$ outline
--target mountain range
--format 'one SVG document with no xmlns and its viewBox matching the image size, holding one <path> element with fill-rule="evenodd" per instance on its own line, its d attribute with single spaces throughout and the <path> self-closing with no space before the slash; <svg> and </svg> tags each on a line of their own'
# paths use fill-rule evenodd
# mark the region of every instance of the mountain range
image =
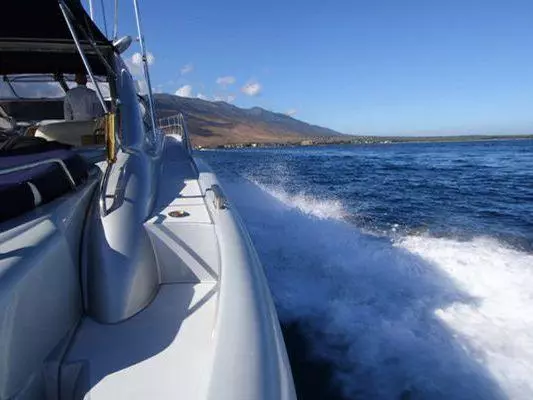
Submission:
<svg viewBox="0 0 533 400">
<path fill-rule="evenodd" d="M 305 140 L 330 139 L 343 136 L 342 134 L 330 129 L 306 123 L 285 114 L 272 112 L 259 107 L 244 109 L 222 101 L 213 102 L 195 98 L 189 98 L 166 94 L 155 94 L 155 103 L 158 117 L 167 117 L 181 112 L 185 115 L 191 140 L 195 146 L 210 147 L 225 145 L 248 144 L 300 143 Z"/>
</svg>

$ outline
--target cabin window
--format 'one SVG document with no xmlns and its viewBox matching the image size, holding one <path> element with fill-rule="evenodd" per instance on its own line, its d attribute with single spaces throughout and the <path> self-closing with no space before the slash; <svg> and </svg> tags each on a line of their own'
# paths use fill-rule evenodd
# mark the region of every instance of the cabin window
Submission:
<svg viewBox="0 0 533 400">
<path fill-rule="evenodd" d="M 51 77 L 44 75 L 24 75 L 22 76 L 12 76 L 4 77 L 0 83 L 0 98 L 5 100 L 26 99 L 39 99 L 62 98 L 65 94 L 60 84 Z"/>
</svg>

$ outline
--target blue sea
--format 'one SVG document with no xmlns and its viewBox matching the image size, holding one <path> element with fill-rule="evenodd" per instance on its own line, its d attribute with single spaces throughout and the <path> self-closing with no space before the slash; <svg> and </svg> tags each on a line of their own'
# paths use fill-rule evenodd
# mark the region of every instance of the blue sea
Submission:
<svg viewBox="0 0 533 400">
<path fill-rule="evenodd" d="M 283 327 L 300 398 L 387 399 L 533 399 L 533 140 L 510 140 L 454 143 L 417 143 L 204 151 L 199 154 L 209 162 L 223 182 L 227 195 L 247 226 L 264 267 Z"/>
</svg>

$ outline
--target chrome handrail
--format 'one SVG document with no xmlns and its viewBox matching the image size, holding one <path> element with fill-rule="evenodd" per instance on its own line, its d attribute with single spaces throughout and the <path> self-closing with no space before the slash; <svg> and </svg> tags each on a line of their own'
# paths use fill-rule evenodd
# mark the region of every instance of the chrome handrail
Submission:
<svg viewBox="0 0 533 400">
<path fill-rule="evenodd" d="M 109 178 L 113 165 L 112 163 L 108 163 L 104 172 L 104 175 L 100 183 L 99 192 L 99 208 L 101 217 L 104 217 L 108 215 L 109 211 L 106 204 L 107 196 L 107 186 Z"/>
<path fill-rule="evenodd" d="M 213 204 L 216 210 L 217 209 L 222 210 L 228 208 L 228 201 L 221 188 L 218 184 L 214 184 L 205 190 L 205 194 L 210 191 L 214 194 Z"/>
<path fill-rule="evenodd" d="M 168 117 L 158 119 L 158 128 L 166 134 L 175 134 L 179 135 L 182 139 L 182 144 L 186 151 L 190 154 L 192 153 L 192 148 L 185 118 L 183 114 L 179 113 Z"/>
<path fill-rule="evenodd" d="M 0 175 L 3 175 L 29 169 L 48 164 L 56 163 L 60 165 L 61 168 L 67 177 L 72 188 L 75 189 L 76 185 L 75 181 L 63 160 L 56 158 L 52 158 L 50 159 L 42 160 L 40 161 L 22 165 L 0 170 Z"/>
</svg>

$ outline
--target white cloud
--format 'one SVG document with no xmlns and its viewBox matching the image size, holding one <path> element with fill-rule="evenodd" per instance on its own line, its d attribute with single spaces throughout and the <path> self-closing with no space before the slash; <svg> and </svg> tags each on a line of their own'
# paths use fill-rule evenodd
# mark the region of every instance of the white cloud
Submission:
<svg viewBox="0 0 533 400">
<path fill-rule="evenodd" d="M 216 79 L 216 83 L 221 86 L 224 87 L 234 84 L 236 82 L 236 78 L 232 76 L 222 76 L 224 77 L 219 77 Z"/>
<path fill-rule="evenodd" d="M 220 95 L 217 95 L 213 96 L 213 101 L 221 101 L 229 103 L 232 103 L 236 98 L 236 96 L 234 95 L 226 95 L 228 96 Z"/>
<path fill-rule="evenodd" d="M 260 83 L 258 82 L 250 81 L 240 89 L 245 94 L 249 96 L 254 96 L 258 95 L 261 91 L 262 87 Z"/>
<path fill-rule="evenodd" d="M 184 75 L 189 73 L 193 71 L 194 69 L 194 65 L 191 63 L 187 63 L 189 64 L 184 65 L 180 70 L 181 75 Z"/>
<path fill-rule="evenodd" d="M 147 55 L 147 59 L 148 65 L 153 65 L 155 62 L 155 57 L 152 53 L 148 52 Z"/>
<path fill-rule="evenodd" d="M 295 109 L 289 109 L 285 114 L 292 117 L 297 114 L 297 110 Z"/>
<path fill-rule="evenodd" d="M 126 58 L 125 62 L 130 72 L 136 81 L 137 91 L 141 94 L 147 94 L 148 92 L 147 84 L 145 80 L 143 75 L 142 62 L 142 56 L 140 52 L 135 52 L 130 58 Z M 149 66 L 155 64 L 155 57 L 152 53 L 148 52 L 147 55 L 147 62 Z M 157 88 L 155 90 L 152 86 L 153 93 L 157 93 L 159 92 Z"/>
<path fill-rule="evenodd" d="M 133 54 L 131 58 L 131 63 L 134 65 L 139 66 L 141 65 L 142 57 L 140 53 L 137 52 Z"/>
<path fill-rule="evenodd" d="M 142 57 L 141 53 L 137 52 L 132 55 L 131 60 L 132 64 L 139 66 L 141 66 L 142 62 Z M 155 61 L 155 58 L 153 54 L 149 52 L 147 54 L 147 59 L 148 65 L 153 65 Z"/>
<path fill-rule="evenodd" d="M 126 59 L 125 62 L 131 74 L 135 76 L 142 76 L 142 56 L 139 52 L 135 52 L 131 57 Z M 148 52 L 147 55 L 147 59 L 148 65 L 153 65 L 155 62 L 155 58 L 152 53 Z"/>
<path fill-rule="evenodd" d="M 196 97 L 202 100 L 209 100 L 209 97 L 208 96 L 201 93 L 198 93 Z"/>
<path fill-rule="evenodd" d="M 175 92 L 175 95 L 182 97 L 192 97 L 192 86 L 190 85 L 185 85 L 181 87 Z"/>
</svg>

